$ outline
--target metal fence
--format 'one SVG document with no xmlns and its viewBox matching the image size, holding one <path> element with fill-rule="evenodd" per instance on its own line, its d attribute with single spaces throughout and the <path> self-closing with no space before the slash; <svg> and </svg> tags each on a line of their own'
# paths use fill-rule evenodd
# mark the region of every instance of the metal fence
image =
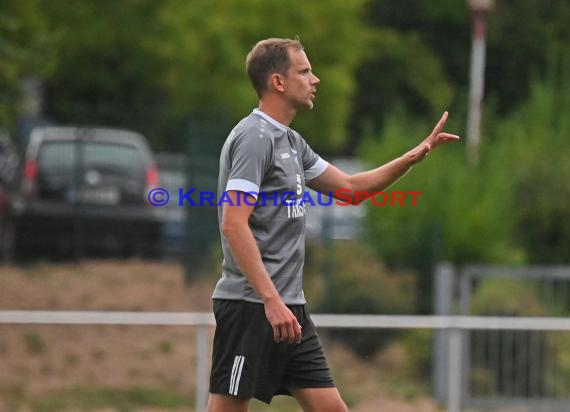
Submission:
<svg viewBox="0 0 570 412">
<path fill-rule="evenodd" d="M 210 192 L 217 193 L 220 151 L 227 136 L 232 129 L 226 117 L 220 116 L 216 118 L 194 119 L 189 123 L 187 147 L 188 169 L 187 189 L 193 188 L 198 192 Z M 212 250 L 218 249 L 219 236 L 217 208 L 205 202 L 201 207 L 188 207 L 186 223 L 187 239 L 184 256 L 185 275 L 187 280 L 195 279 L 203 273 L 202 266 L 212 254 Z"/>
<path fill-rule="evenodd" d="M 494 408 L 521 405 L 533 405 L 533 410 L 561 411 L 570 409 L 570 333 L 561 331 L 531 330 L 483 330 L 466 331 L 462 364 L 462 396 L 465 404 L 475 407 Z M 564 319 L 570 314 L 570 267 L 514 267 L 471 265 L 455 271 L 452 266 L 443 264 L 436 271 L 436 285 L 435 312 L 439 315 L 451 314 L 517 317 L 546 317 Z M 434 349 L 434 393 L 439 400 L 446 397 L 447 376 L 447 338 L 442 330 L 436 334 Z"/>
<path fill-rule="evenodd" d="M 316 314 L 312 316 L 317 328 L 388 328 L 405 329 L 422 328 L 442 330 L 446 332 L 447 363 L 446 378 L 447 384 L 445 402 L 449 412 L 461 412 L 463 403 L 462 379 L 465 375 L 463 354 L 465 345 L 464 340 L 465 333 L 472 330 L 501 331 L 570 331 L 570 319 L 562 318 L 443 316 L 426 316 L 340 315 Z M 197 328 L 197 347 L 196 352 L 197 364 L 196 411 L 204 411 L 207 399 L 209 364 L 209 335 L 215 323 L 212 313 L 144 312 L 96 312 L 74 311 L 0 311 L 0 324 L 86 325 L 136 325 L 145 326 L 166 325 L 189 326 Z M 561 411 L 570 409 L 556 409 Z"/>
</svg>

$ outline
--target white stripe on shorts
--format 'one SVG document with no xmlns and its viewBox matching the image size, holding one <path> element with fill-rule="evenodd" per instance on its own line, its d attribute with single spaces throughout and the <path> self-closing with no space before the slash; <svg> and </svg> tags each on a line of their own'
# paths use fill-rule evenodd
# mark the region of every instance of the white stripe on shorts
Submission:
<svg viewBox="0 0 570 412">
<path fill-rule="evenodd" d="M 241 378 L 242 368 L 243 370 L 244 357 L 239 355 L 235 357 L 232 369 L 230 382 L 229 393 L 233 395 L 238 395 L 239 383 Z"/>
<path fill-rule="evenodd" d="M 242 372 L 244 361 L 245 357 L 241 356 L 240 364 L 239 365 L 239 369 L 237 375 L 237 379 L 235 383 L 235 391 L 234 395 L 237 395 Z"/>
</svg>

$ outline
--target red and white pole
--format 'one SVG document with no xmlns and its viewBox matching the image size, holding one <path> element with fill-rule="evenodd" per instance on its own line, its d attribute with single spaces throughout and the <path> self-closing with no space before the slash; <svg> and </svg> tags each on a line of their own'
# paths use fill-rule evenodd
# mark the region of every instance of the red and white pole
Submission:
<svg viewBox="0 0 570 412">
<path fill-rule="evenodd" d="M 467 133 L 467 155 L 469 163 L 473 166 L 477 166 L 479 159 L 479 153 L 482 105 L 484 96 L 484 79 L 486 47 L 486 16 L 493 6 L 492 2 L 486 1 L 470 1 L 470 5 L 473 18 L 472 47 L 470 71 L 470 82 Z"/>
</svg>

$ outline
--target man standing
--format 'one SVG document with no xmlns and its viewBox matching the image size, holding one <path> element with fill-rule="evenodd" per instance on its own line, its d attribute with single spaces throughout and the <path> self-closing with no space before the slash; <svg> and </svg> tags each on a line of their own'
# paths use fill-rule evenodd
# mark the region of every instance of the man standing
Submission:
<svg viewBox="0 0 570 412">
<path fill-rule="evenodd" d="M 251 397 L 269 403 L 275 394 L 292 394 L 306 412 L 346 412 L 347 408 L 334 383 L 317 334 L 309 316 L 302 287 L 305 217 L 304 208 L 297 207 L 306 185 L 319 192 L 328 193 L 343 188 L 355 192 L 375 192 L 387 188 L 438 145 L 448 141 L 457 140 L 458 136 L 441 132 L 448 116 L 446 112 L 429 136 L 407 153 L 376 169 L 353 175 L 346 174 L 317 155 L 300 135 L 289 127 L 299 110 L 312 109 L 320 80 L 313 72 L 302 45 L 298 40 L 268 39 L 259 42 L 247 56 L 246 70 L 259 97 L 259 107 L 237 124 L 228 137 L 221 151 L 218 196 L 228 200 L 218 209 L 224 258 L 221 276 L 213 295 L 217 326 L 214 341 L 208 412 L 222 412 L 247 411 Z"/>
</svg>

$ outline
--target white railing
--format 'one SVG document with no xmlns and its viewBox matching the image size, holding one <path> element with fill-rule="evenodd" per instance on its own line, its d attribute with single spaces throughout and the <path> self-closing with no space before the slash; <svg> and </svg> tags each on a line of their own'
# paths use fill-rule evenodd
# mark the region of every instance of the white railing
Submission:
<svg viewBox="0 0 570 412">
<path fill-rule="evenodd" d="M 570 318 L 536 317 L 491 317 L 457 316 L 351 315 L 315 314 L 311 317 L 318 328 L 355 328 L 438 329 L 447 331 L 449 349 L 447 407 L 449 412 L 460 412 L 462 401 L 462 368 L 463 332 L 467 330 L 529 330 L 552 331 L 570 331 Z M 86 325 L 121 325 L 162 326 L 166 325 L 191 326 L 197 329 L 196 337 L 197 341 L 196 352 L 197 363 L 196 376 L 196 411 L 201 412 L 205 409 L 208 393 L 209 369 L 209 333 L 216 324 L 212 313 L 162 312 L 109 312 L 79 311 L 0 311 L 0 324 Z"/>
</svg>

